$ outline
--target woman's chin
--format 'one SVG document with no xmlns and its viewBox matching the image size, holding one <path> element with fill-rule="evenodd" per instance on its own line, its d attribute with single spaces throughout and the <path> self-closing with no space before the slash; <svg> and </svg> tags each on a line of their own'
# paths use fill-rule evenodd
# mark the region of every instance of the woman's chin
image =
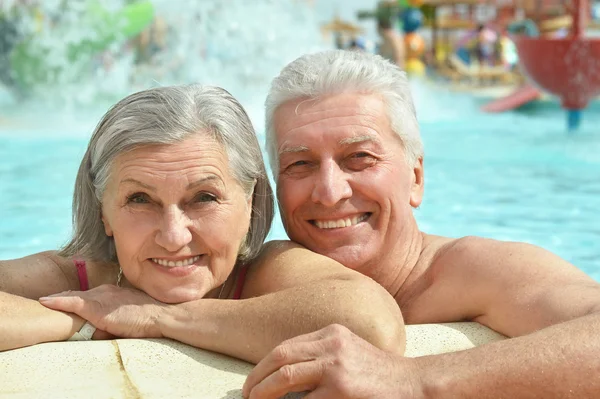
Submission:
<svg viewBox="0 0 600 399">
<path fill-rule="evenodd" d="M 183 289 L 178 287 L 168 292 L 164 292 L 156 293 L 156 295 L 150 294 L 153 298 L 163 303 L 170 304 L 176 304 L 188 302 L 200 299 L 204 297 L 206 293 L 196 290 L 189 290 Z"/>
</svg>

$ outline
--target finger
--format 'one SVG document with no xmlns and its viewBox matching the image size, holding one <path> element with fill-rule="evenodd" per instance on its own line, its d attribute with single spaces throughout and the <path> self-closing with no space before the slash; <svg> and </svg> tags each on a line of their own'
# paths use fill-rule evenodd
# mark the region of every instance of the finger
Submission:
<svg viewBox="0 0 600 399">
<path fill-rule="evenodd" d="M 116 336 L 103 330 L 98 329 L 97 328 L 92 337 L 93 340 L 111 340 L 117 338 Z"/>
<path fill-rule="evenodd" d="M 83 291 L 77 291 L 67 290 L 69 291 L 65 291 L 53 294 L 43 297 L 44 298 L 51 298 L 56 297 L 69 296 L 78 295 Z"/>
<path fill-rule="evenodd" d="M 304 399 L 329 399 L 336 396 L 332 395 L 332 393 L 324 387 L 318 387 L 318 388 L 304 396 Z"/>
<path fill-rule="evenodd" d="M 275 399 L 280 398 L 288 393 L 295 392 L 312 391 L 319 385 L 322 379 L 324 371 L 323 362 L 317 361 L 310 361 L 294 364 L 287 364 L 267 377 L 252 389 L 250 390 L 249 399 Z"/>
<path fill-rule="evenodd" d="M 328 326 L 312 332 L 296 336 L 286 340 L 281 343 L 284 344 L 293 344 L 297 343 L 317 341 L 323 338 L 328 335 L 331 331 L 332 325 Z"/>
<path fill-rule="evenodd" d="M 79 314 L 85 305 L 85 300 L 79 296 L 57 296 L 53 297 L 45 297 L 39 298 L 39 302 L 43 305 L 51 309 L 66 312 L 72 313 Z"/>
<path fill-rule="evenodd" d="M 263 380 L 284 366 L 314 360 L 324 353 L 322 342 L 320 341 L 301 342 L 289 343 L 294 340 L 285 341 L 285 342 L 277 346 L 258 363 L 248 375 L 244 384 L 242 392 L 247 397 L 252 389 Z"/>
</svg>

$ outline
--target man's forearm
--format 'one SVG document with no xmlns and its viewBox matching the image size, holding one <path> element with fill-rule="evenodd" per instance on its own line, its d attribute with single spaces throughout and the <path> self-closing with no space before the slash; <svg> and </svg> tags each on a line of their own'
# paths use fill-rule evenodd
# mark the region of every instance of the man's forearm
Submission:
<svg viewBox="0 0 600 399">
<path fill-rule="evenodd" d="M 83 325 L 84 321 L 80 317 L 46 308 L 37 301 L 2 292 L 0 292 L 0 351 L 18 348 L 45 342 L 66 340 Z"/>
<path fill-rule="evenodd" d="M 418 366 L 425 392 L 427 397 L 444 398 L 528 398 L 532 397 L 555 398 L 587 398 L 598 397 L 600 391 L 600 313 L 587 316 L 549 327 L 528 335 L 490 344 L 460 352 L 429 356 L 413 359 Z"/>
<path fill-rule="evenodd" d="M 360 282 L 338 280 L 317 282 L 309 287 L 297 287 L 254 298 L 239 300 L 217 300 L 205 299 L 167 307 L 157 321 L 162 335 L 202 348 L 226 354 L 256 363 L 282 341 L 303 334 L 311 332 L 335 323 L 344 325 L 374 345 L 390 351 L 403 353 L 405 345 L 404 327 L 398 307 L 390 296 L 390 301 L 378 292 Z M 325 307 L 321 304 L 327 300 L 330 305 Z"/>
</svg>

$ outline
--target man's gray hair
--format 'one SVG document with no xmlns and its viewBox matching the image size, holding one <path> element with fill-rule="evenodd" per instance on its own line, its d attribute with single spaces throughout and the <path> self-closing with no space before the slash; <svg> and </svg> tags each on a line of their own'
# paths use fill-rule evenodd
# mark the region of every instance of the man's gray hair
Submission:
<svg viewBox="0 0 600 399">
<path fill-rule="evenodd" d="M 73 201 L 73 238 L 59 253 L 63 256 L 78 256 L 97 261 L 117 261 L 113 238 L 106 235 L 101 218 L 101 201 L 108 182 L 111 166 L 117 156 L 140 146 L 177 143 L 197 134 L 209 134 L 222 145 L 228 158 L 230 170 L 253 203 L 249 231 L 238 255 L 238 261 L 250 261 L 257 255 L 270 229 L 274 214 L 274 199 L 266 172 L 261 150 L 250 119 L 238 101 L 226 90 L 216 87 L 196 85 L 153 88 L 130 95 L 116 104 L 102 117 L 93 134 L 81 163 L 76 180 Z"/>
<path fill-rule="evenodd" d="M 274 127 L 274 114 L 278 107 L 291 100 L 308 99 L 317 99 L 328 95 L 351 92 L 381 95 L 387 106 L 392 130 L 399 136 L 403 144 L 407 161 L 412 166 L 423 154 L 423 145 L 421 139 L 415 110 L 406 75 L 399 67 L 380 56 L 364 52 L 341 50 L 331 50 L 302 56 L 284 67 L 279 76 L 273 80 L 265 104 L 266 145 L 273 174 L 276 179 L 279 171 L 277 145 Z"/>
</svg>

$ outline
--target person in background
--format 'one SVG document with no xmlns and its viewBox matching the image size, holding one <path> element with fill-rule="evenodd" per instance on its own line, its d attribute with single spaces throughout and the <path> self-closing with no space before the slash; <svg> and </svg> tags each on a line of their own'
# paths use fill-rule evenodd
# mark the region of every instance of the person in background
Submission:
<svg viewBox="0 0 600 399">
<path fill-rule="evenodd" d="M 390 18 L 386 17 L 380 17 L 378 20 L 378 25 L 377 30 L 381 40 L 378 47 L 378 54 L 394 63 L 402 69 L 404 69 L 405 61 L 405 46 L 403 37 L 392 25 Z"/>
<path fill-rule="evenodd" d="M 424 185 L 423 145 L 406 75 L 400 68 L 381 57 L 364 52 L 330 51 L 305 55 L 287 65 L 273 81 L 266 102 L 266 145 L 276 186 L 282 220 L 289 238 L 310 249 L 374 279 L 393 296 L 407 324 L 474 321 L 505 335 L 508 339 L 457 352 L 408 359 L 379 349 L 346 330 L 322 330 L 287 340 L 261 361 L 249 375 L 243 389 L 244 397 L 268 399 L 282 397 L 286 392 L 312 390 L 311 397 L 320 398 L 597 398 L 600 390 L 600 285 L 578 268 L 550 252 L 533 245 L 474 237 L 448 238 L 421 232 L 412 211 L 423 201 Z"/>
<path fill-rule="evenodd" d="M 283 340 L 326 327 L 334 331 L 345 326 L 381 349 L 402 353 L 405 345 L 402 317 L 391 296 L 375 282 L 333 260 L 288 241 L 276 241 L 263 245 L 273 218 L 273 198 L 255 131 L 242 106 L 225 89 L 192 85 L 154 88 L 130 95 L 112 107 L 99 122 L 91 138 L 77 174 L 73 203 L 74 235 L 63 249 L 35 254 L 20 259 L 0 261 L 0 351 L 53 341 L 123 338 L 165 337 L 256 363 Z"/>
</svg>

